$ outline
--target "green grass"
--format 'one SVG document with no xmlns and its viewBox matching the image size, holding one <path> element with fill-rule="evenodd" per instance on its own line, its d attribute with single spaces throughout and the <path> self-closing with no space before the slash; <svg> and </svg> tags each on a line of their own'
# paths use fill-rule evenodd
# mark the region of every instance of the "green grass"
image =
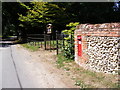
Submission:
<svg viewBox="0 0 120 90">
<path fill-rule="evenodd" d="M 51 47 L 52 47 L 56 48 L 56 44 L 57 44 L 56 40 L 51 40 L 53 41 L 46 41 L 46 43 L 47 46 L 50 46 L 51 43 Z M 45 43 L 44 41 L 40 42 L 36 42 L 36 46 L 41 45 L 41 44 L 44 45 Z M 62 44 L 62 40 L 58 40 L 58 44 L 61 46 L 60 44 Z M 32 45 L 35 43 L 33 42 L 28 42 Z"/>
<path fill-rule="evenodd" d="M 55 40 L 53 41 L 46 41 L 46 44 L 49 45 L 50 45 L 51 42 L 51 46 L 54 47 L 56 46 L 56 41 Z M 43 43 L 45 43 L 44 41 Z"/>
<path fill-rule="evenodd" d="M 26 43 L 27 44 L 21 44 L 22 46 L 32 51 L 36 51 L 40 48 L 37 46 L 33 46 Z"/>
<path fill-rule="evenodd" d="M 81 66 L 80 69 L 76 68 L 77 69 L 73 72 L 76 74 L 80 75 L 80 77 L 76 77 L 76 80 L 77 78 L 76 83 L 78 79 L 78 81 L 84 82 L 83 83 L 86 89 L 87 88 L 89 87 L 90 88 L 99 88 L 94 85 L 95 84 L 97 84 L 97 85 L 102 87 L 102 86 L 106 88 L 118 88 L 119 86 L 119 85 L 113 82 L 116 76 L 117 78 L 117 75 L 111 75 L 113 74 L 109 75 L 106 75 L 103 73 L 90 71 L 90 70 L 83 69 Z M 90 83 L 89 84 L 85 82 L 87 82 L 87 81 L 92 82 Z M 92 85 L 91 83 L 92 83 L 93 83 Z"/>
<path fill-rule="evenodd" d="M 58 67 L 57 65 L 58 68 L 64 67 L 64 63 L 67 63 L 72 61 L 74 60 L 68 60 L 68 59 L 64 57 L 62 53 L 59 53 L 57 57 L 58 57 L 57 62 Z M 65 70 L 68 71 L 70 69 L 66 67 L 63 69 L 67 69 Z"/>
<path fill-rule="evenodd" d="M 73 75 L 71 79 L 75 81 L 75 85 L 78 86 L 80 86 L 82 88 L 103 88 L 101 87 L 106 88 L 120 88 L 120 84 L 119 86 L 118 83 L 117 79 L 114 79 L 118 77 L 117 75 L 103 74 L 105 73 L 96 72 L 85 69 L 82 67 L 81 67 L 74 62 L 73 60 L 69 60 L 64 57 L 63 54 L 59 54 L 58 56 L 57 65 L 58 68 L 62 68 L 66 73 L 68 76 Z M 68 73 L 69 70 L 69 75 Z"/>
<path fill-rule="evenodd" d="M 113 87 L 120 88 L 120 84 L 116 83 L 113 85 Z"/>
<path fill-rule="evenodd" d="M 45 43 L 50 45 L 50 42 L 51 42 L 51 46 L 53 47 L 56 46 L 57 42 L 56 40 L 52 40 L 52 41 L 46 41 L 47 42 Z M 62 40 L 58 40 L 58 45 L 62 44 Z M 44 42 L 43 43 L 44 45 Z"/>
<path fill-rule="evenodd" d="M 7 38 L 11 37 L 15 37 L 13 36 L 6 36 Z M 2 35 L 0 35 L 0 37 L 5 37 Z"/>
<path fill-rule="evenodd" d="M 67 60 L 62 58 L 65 58 L 60 54 L 59 53 L 57 62 L 58 68 L 60 68 L 64 66 L 63 62 Z"/>
<path fill-rule="evenodd" d="M 41 47 L 41 43 L 43 47 L 45 43 L 44 41 L 41 42 L 31 42 L 23 44 L 21 45 L 24 47 L 32 51 L 36 51 L 40 48 L 38 47 Z M 57 44 L 56 40 L 51 41 L 47 41 L 46 42 L 46 46 L 49 47 L 50 47 L 50 42 L 51 42 L 51 48 L 56 48 L 56 44 Z M 58 40 L 58 43 L 61 44 L 61 40 Z M 18 42 L 17 40 L 16 42 Z"/>
<path fill-rule="evenodd" d="M 7 36 L 10 37 L 15 37 L 13 36 Z"/>
<path fill-rule="evenodd" d="M 89 88 L 89 85 L 85 85 L 83 81 L 77 80 L 76 79 L 75 84 L 76 86 L 80 86 L 82 88 Z"/>
</svg>

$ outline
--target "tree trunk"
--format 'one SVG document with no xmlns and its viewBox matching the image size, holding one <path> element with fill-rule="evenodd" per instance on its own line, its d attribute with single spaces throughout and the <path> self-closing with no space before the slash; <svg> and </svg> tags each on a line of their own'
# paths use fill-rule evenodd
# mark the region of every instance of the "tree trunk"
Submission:
<svg viewBox="0 0 120 90">
<path fill-rule="evenodd" d="M 23 28 L 21 28 L 19 32 L 19 36 L 18 37 L 21 42 L 22 43 L 26 43 L 27 41 L 27 37 L 26 30 Z"/>
</svg>

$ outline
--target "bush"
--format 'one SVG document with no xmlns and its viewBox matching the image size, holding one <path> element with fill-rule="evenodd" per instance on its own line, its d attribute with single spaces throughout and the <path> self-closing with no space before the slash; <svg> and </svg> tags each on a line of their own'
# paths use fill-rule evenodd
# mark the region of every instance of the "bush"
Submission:
<svg viewBox="0 0 120 90">
<path fill-rule="evenodd" d="M 65 40 L 65 44 L 62 48 L 63 55 L 67 58 L 70 59 L 74 59 L 74 32 L 76 28 L 76 27 L 79 23 L 80 22 L 76 22 L 74 23 L 72 22 L 66 25 L 66 27 L 70 28 L 68 30 L 64 30 L 62 31 L 64 35 L 65 33 L 66 37 L 64 38 Z"/>
</svg>

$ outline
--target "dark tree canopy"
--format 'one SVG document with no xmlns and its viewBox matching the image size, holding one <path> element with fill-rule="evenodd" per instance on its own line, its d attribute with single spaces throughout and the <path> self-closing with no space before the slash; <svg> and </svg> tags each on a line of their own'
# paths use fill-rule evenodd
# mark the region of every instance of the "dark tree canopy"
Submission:
<svg viewBox="0 0 120 90">
<path fill-rule="evenodd" d="M 19 3 L 15 2 L 2 2 L 2 32 L 3 36 L 11 35 L 16 34 L 19 32 L 17 31 L 19 27 L 20 21 L 18 20 L 19 16 L 18 13 L 20 13 L 24 14 L 26 10 L 21 7 Z"/>
<path fill-rule="evenodd" d="M 27 33 L 44 33 L 42 32 L 46 29 L 46 25 L 49 23 L 52 23 L 53 25 L 53 29 L 56 30 L 60 31 L 65 29 L 67 24 L 71 22 L 90 23 L 107 23 L 116 22 L 120 22 L 120 11 L 114 11 L 113 7 L 115 3 L 111 2 L 72 2 L 28 2 L 24 3 L 12 2 L 8 3 L 10 2 L 4 3 L 6 2 L 2 3 L 2 23 L 3 35 L 9 35 L 14 33 L 16 34 L 20 29 L 22 32 L 27 31 Z"/>
</svg>

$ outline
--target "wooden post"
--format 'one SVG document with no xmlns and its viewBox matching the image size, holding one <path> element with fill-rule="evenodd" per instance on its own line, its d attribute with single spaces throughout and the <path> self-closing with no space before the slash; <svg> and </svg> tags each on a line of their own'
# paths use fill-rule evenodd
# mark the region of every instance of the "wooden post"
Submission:
<svg viewBox="0 0 120 90">
<path fill-rule="evenodd" d="M 44 32 L 44 45 L 46 51 L 46 32 Z"/>
<path fill-rule="evenodd" d="M 50 35 L 50 53 L 51 51 L 51 33 Z"/>
<path fill-rule="evenodd" d="M 34 46 L 34 43 L 32 39 L 32 46 Z"/>
<path fill-rule="evenodd" d="M 30 39 L 30 44 L 32 47 L 32 41 Z"/>
<path fill-rule="evenodd" d="M 42 41 L 40 41 L 41 47 L 42 49 Z"/>
<path fill-rule="evenodd" d="M 33 46 L 35 46 L 34 39 L 33 41 Z"/>
<path fill-rule="evenodd" d="M 56 50 L 57 48 L 56 52 L 57 50 L 57 56 L 58 54 L 58 31 L 56 29 Z"/>
<path fill-rule="evenodd" d="M 39 40 L 37 43 L 38 47 L 40 47 Z"/>
<path fill-rule="evenodd" d="M 53 49 L 54 47 L 55 49 L 54 44 L 55 46 L 54 42 L 54 38 L 53 34 L 52 35 L 53 45 Z"/>
<path fill-rule="evenodd" d="M 31 45 L 31 40 L 29 38 L 29 45 Z"/>
<path fill-rule="evenodd" d="M 33 46 L 33 40 L 31 45 Z"/>
<path fill-rule="evenodd" d="M 36 45 L 36 40 L 35 42 L 35 47 Z"/>
</svg>

